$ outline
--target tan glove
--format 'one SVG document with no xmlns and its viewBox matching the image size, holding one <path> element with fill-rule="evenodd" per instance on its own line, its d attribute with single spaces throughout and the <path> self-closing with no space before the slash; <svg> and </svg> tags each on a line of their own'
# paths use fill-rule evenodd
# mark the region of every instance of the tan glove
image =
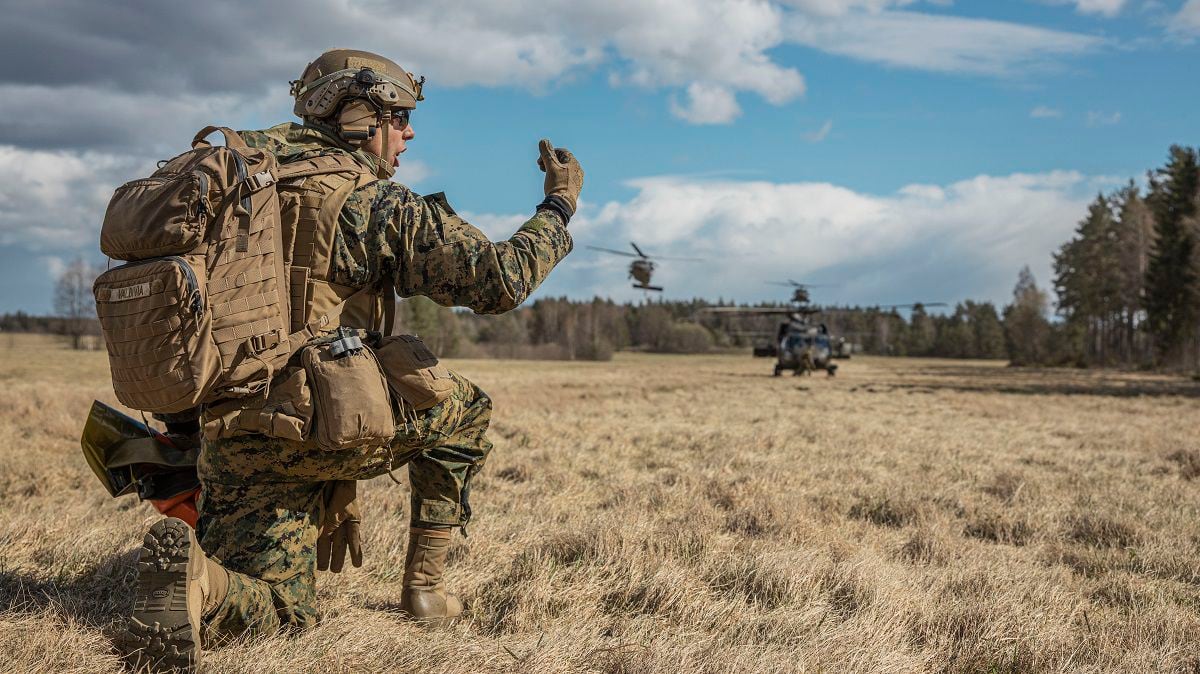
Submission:
<svg viewBox="0 0 1200 674">
<path fill-rule="evenodd" d="M 540 156 L 537 161 L 538 167 L 546 173 L 544 188 L 546 196 L 559 196 L 568 202 L 571 212 L 567 215 L 573 215 L 577 207 L 577 201 L 583 185 L 584 173 L 578 161 L 569 150 L 562 148 L 554 148 L 549 139 L 542 139 L 539 143 Z"/>
<path fill-rule="evenodd" d="M 360 515 L 356 500 L 357 480 L 338 480 L 326 482 L 325 505 L 325 515 L 317 543 L 317 570 L 338 573 L 343 569 L 347 549 L 349 551 L 352 565 L 357 568 L 362 566 L 362 550 L 360 532 Z"/>
</svg>

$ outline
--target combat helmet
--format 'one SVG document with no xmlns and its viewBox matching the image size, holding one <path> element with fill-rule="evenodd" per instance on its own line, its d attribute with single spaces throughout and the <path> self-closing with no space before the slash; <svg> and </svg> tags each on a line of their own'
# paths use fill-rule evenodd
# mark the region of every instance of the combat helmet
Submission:
<svg viewBox="0 0 1200 674">
<path fill-rule="evenodd" d="M 390 121 L 395 111 L 413 110 L 423 98 L 422 89 L 425 79 L 416 77 L 391 60 L 373 53 L 359 50 L 336 49 L 325 52 L 307 66 L 299 80 L 292 81 L 291 93 L 295 97 L 294 114 L 306 120 L 331 129 L 349 144 L 359 146 L 374 136 L 377 130 L 382 130 L 383 147 L 386 151 Z M 378 162 L 380 178 L 390 177 L 393 168 L 381 155 Z"/>
</svg>

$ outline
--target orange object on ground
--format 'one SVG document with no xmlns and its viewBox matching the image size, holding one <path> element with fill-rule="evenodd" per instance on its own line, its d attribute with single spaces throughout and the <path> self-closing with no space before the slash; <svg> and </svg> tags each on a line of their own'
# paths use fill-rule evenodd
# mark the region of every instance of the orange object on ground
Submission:
<svg viewBox="0 0 1200 674">
<path fill-rule="evenodd" d="M 181 493 L 169 499 L 149 499 L 150 503 L 161 513 L 166 516 L 181 519 L 195 530 L 198 519 L 198 511 L 196 502 L 200 491 L 199 486 L 193 490 Z"/>
</svg>

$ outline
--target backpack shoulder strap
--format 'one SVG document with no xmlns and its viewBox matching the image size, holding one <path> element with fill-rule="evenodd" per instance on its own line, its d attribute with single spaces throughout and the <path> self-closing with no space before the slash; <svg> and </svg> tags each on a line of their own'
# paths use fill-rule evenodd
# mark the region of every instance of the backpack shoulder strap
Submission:
<svg viewBox="0 0 1200 674">
<path fill-rule="evenodd" d="M 336 214 L 350 193 L 376 180 L 374 174 L 351 155 L 341 152 L 331 152 L 280 165 L 276 170 L 276 177 L 278 181 L 337 173 L 351 173 L 344 185 L 326 197 L 321 205 L 321 211 L 333 211 L 333 222 L 336 222 Z M 289 350 L 293 354 L 328 326 L 336 322 L 348 305 L 372 291 L 372 287 L 368 286 L 354 292 L 322 315 L 309 321 L 302 327 L 288 336 Z"/>
<path fill-rule="evenodd" d="M 278 167 L 276 171 L 277 179 L 282 180 L 331 173 L 341 173 L 345 172 L 358 173 L 371 173 L 368 169 L 350 155 L 339 152 L 333 152 L 295 161 L 289 162 Z"/>
</svg>

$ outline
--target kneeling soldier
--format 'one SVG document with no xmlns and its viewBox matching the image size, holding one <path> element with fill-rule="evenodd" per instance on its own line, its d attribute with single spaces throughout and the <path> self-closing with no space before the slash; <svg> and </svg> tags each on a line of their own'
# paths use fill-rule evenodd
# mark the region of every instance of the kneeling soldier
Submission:
<svg viewBox="0 0 1200 674">
<path fill-rule="evenodd" d="M 459 599 L 446 591 L 442 580 L 452 531 L 470 521 L 469 486 L 493 446 L 486 437 L 492 402 L 478 387 L 456 374 L 444 373 L 444 396 L 431 406 L 401 403 L 403 423 L 387 426 L 391 440 L 332 452 L 318 445 L 302 427 L 314 404 L 296 392 L 304 387 L 300 353 L 261 396 L 206 405 L 201 418 L 205 437 L 197 466 L 202 486 L 197 529 L 171 517 L 152 526 L 139 559 L 135 609 L 118 644 L 137 663 L 160 669 L 193 666 L 201 648 L 237 636 L 312 626 L 316 622 L 315 571 L 340 571 L 348 550 L 353 565 L 361 565 L 355 481 L 377 477 L 407 463 L 411 487 L 411 523 L 400 607 L 414 619 L 436 623 L 455 619 L 464 609 Z M 519 306 L 573 247 L 566 224 L 574 213 L 584 174 L 572 154 L 542 140 L 538 164 L 545 172 L 545 200 L 510 239 L 496 243 L 456 215 L 441 193 L 423 198 L 389 179 L 407 142 L 415 138 L 410 116 L 421 96 L 422 83 L 392 61 L 364 51 L 335 50 L 319 56 L 293 85 L 296 113 L 303 121 L 238 134 L 250 146 L 269 150 L 283 167 L 293 162 L 339 160 L 348 170 L 282 181 L 279 186 L 292 278 L 293 313 L 304 310 L 306 322 L 348 299 L 339 325 L 355 329 L 324 338 L 381 339 L 393 312 L 393 291 L 402 296 L 424 295 L 444 306 L 465 306 L 479 313 L 502 313 Z M 247 406 L 266 397 L 278 416 Z M 308 427 L 330 422 L 315 415 Z"/>
</svg>

